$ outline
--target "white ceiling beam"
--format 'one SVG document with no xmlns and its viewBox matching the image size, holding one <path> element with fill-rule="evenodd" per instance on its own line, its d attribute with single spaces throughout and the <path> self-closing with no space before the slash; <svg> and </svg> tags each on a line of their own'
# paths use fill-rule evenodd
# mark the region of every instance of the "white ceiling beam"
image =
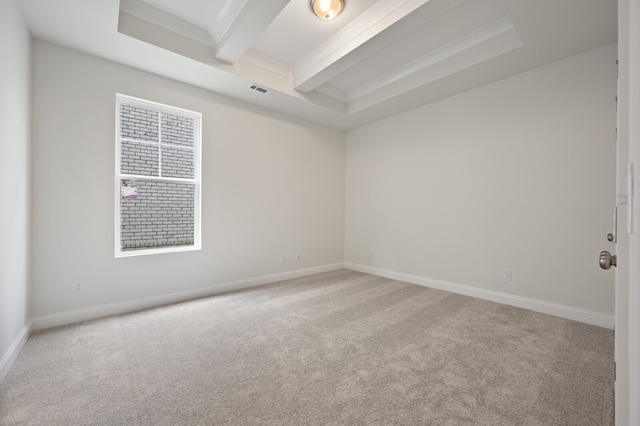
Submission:
<svg viewBox="0 0 640 426">
<path fill-rule="evenodd" d="M 490 60 L 517 49 L 523 46 L 522 40 L 507 17 L 451 44 L 419 59 L 402 70 L 398 70 L 398 75 L 391 75 L 383 76 L 381 80 L 372 82 L 348 93 L 348 115 L 361 111 L 388 100 L 440 81 L 461 71 Z"/>
<path fill-rule="evenodd" d="M 216 58 L 228 63 L 233 64 L 242 56 L 289 2 L 291 0 L 228 0 L 225 6 L 210 31 L 216 45 Z"/>
<path fill-rule="evenodd" d="M 201 28 L 139 0 L 120 0 L 120 11 L 153 24 L 212 47 L 216 47 L 214 41 L 209 33 L 205 29 Z M 137 29 L 131 28 L 135 31 Z"/>
<path fill-rule="evenodd" d="M 522 41 L 507 16 L 482 27 L 427 54 L 420 57 L 360 86 L 348 91 L 346 101 L 350 102 L 411 76 L 461 53 L 472 53 L 469 57 L 469 61 L 474 64 L 488 59 L 495 53 L 477 48 L 482 45 L 486 46 L 486 42 L 490 40 L 496 40 L 500 47 L 500 51 L 507 52 L 523 45 Z"/>
<path fill-rule="evenodd" d="M 404 0 L 400 2 L 396 0 L 382 0 L 372 8 L 338 33 L 328 41 L 294 66 L 294 85 L 297 90 L 304 92 L 310 92 L 337 75 L 415 28 L 436 17 L 461 3 L 463 0 Z M 431 7 L 424 13 L 412 14 L 419 8 L 429 2 Z M 410 22 L 404 22 L 401 28 L 392 26 L 407 16 Z M 375 37 L 377 43 L 367 43 Z"/>
</svg>

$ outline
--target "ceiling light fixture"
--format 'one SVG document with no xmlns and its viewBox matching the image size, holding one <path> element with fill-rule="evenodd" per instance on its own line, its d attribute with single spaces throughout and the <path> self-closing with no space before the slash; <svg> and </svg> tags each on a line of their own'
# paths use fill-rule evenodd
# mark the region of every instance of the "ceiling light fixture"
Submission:
<svg viewBox="0 0 640 426">
<path fill-rule="evenodd" d="M 338 16 L 342 12 L 344 8 L 345 2 L 344 0 L 311 0 L 311 7 L 315 15 L 317 15 L 320 19 L 325 20 L 331 20 Z"/>
</svg>

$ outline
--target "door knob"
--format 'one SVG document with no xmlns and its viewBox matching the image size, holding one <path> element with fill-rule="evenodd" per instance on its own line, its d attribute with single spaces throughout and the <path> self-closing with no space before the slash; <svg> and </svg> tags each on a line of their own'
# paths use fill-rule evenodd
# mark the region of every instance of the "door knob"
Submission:
<svg viewBox="0 0 640 426">
<path fill-rule="evenodd" d="M 599 260 L 599 264 L 602 269 L 610 269 L 611 266 L 617 266 L 617 256 L 615 255 L 611 255 L 610 252 L 606 251 L 602 251 L 600 254 Z"/>
</svg>

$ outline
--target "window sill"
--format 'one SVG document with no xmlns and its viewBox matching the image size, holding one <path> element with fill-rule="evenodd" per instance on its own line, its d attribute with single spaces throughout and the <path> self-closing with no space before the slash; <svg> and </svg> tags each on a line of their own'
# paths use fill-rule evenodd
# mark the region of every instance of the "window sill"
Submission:
<svg viewBox="0 0 640 426">
<path fill-rule="evenodd" d="M 148 249 L 134 250 L 120 251 L 116 251 L 115 256 L 117 258 L 131 257 L 149 255 L 156 254 L 175 253 L 179 252 L 196 251 L 201 250 L 200 245 L 191 245 L 189 246 L 177 246 L 162 248 Z"/>
</svg>

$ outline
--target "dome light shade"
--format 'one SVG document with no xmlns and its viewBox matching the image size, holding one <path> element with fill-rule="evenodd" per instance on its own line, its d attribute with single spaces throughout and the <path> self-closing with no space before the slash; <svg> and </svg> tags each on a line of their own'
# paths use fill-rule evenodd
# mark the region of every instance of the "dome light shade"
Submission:
<svg viewBox="0 0 640 426">
<path fill-rule="evenodd" d="M 311 7 L 315 15 L 317 15 L 320 19 L 325 20 L 332 20 L 340 14 L 344 8 L 344 0 L 311 0 Z"/>
</svg>

